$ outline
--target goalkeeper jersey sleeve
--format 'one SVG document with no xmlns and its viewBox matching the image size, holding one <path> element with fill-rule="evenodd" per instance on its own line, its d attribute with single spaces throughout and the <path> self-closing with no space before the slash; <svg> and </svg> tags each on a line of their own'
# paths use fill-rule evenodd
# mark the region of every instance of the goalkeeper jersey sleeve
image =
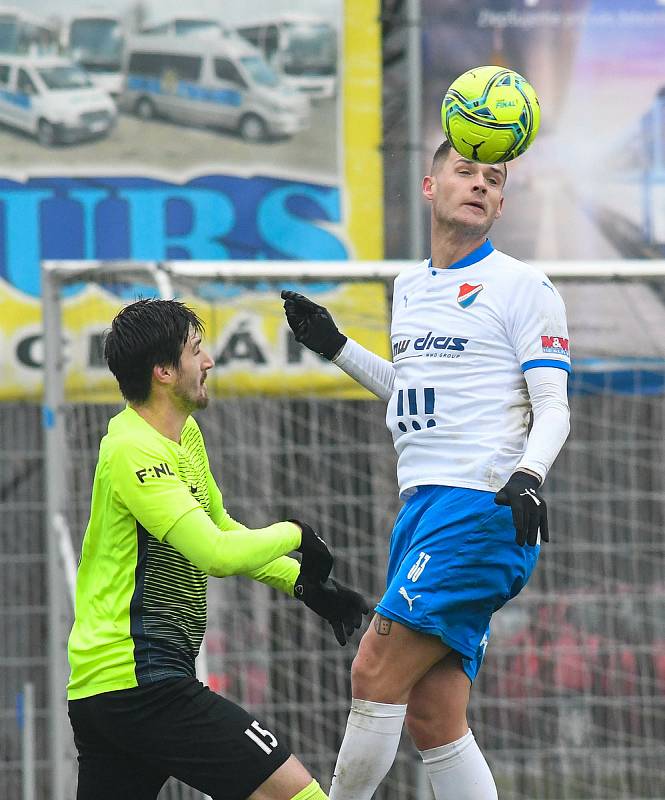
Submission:
<svg viewBox="0 0 665 800">
<path fill-rule="evenodd" d="M 293 596 L 295 583 L 300 570 L 300 564 L 296 559 L 283 555 L 267 564 L 250 570 L 238 573 L 263 583 L 288 595 Z M 209 473 L 210 517 L 218 528 L 223 531 L 230 530 L 248 529 L 229 515 L 224 506 L 222 494 L 211 473 Z"/>
<path fill-rule="evenodd" d="M 279 522 L 262 529 L 249 529 L 242 527 L 234 529 L 220 530 L 200 507 L 189 512 L 178 520 L 166 536 L 166 541 L 206 574 L 221 577 L 236 574 L 247 574 L 265 567 L 280 556 L 300 546 L 301 534 L 298 526 L 289 522 Z"/>
</svg>

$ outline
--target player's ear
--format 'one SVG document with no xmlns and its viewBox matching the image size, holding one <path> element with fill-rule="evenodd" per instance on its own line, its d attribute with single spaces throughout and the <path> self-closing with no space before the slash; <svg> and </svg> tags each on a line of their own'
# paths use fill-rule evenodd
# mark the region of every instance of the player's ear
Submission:
<svg viewBox="0 0 665 800">
<path fill-rule="evenodd" d="M 166 384 L 171 382 L 175 372 L 173 367 L 161 365 L 154 365 L 152 372 L 153 377 L 159 384 Z"/>
<path fill-rule="evenodd" d="M 433 176 L 428 175 L 423 178 L 422 185 L 422 191 L 424 195 L 428 200 L 432 200 L 433 196 L 433 192 L 434 180 Z"/>
<path fill-rule="evenodd" d="M 499 202 L 495 215 L 495 219 L 499 219 L 501 217 L 502 213 L 502 209 L 504 201 L 504 196 L 502 195 Z"/>
</svg>

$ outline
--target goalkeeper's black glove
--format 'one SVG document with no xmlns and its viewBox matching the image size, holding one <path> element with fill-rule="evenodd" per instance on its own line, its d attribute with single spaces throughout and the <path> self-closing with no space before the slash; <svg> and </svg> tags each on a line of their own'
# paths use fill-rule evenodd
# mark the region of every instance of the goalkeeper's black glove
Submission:
<svg viewBox="0 0 665 800">
<path fill-rule="evenodd" d="M 325 581 L 328 577 L 333 565 L 333 557 L 323 539 L 307 524 L 291 518 L 289 521 L 299 526 L 302 531 L 301 545 L 295 549 L 302 554 L 301 567 L 301 572 L 307 575 L 309 580 Z"/>
<path fill-rule="evenodd" d="M 284 305 L 287 321 L 295 336 L 296 340 L 304 345 L 309 349 L 332 361 L 347 341 L 347 337 L 338 330 L 332 317 L 326 308 L 315 303 L 301 294 L 291 291 L 283 290 L 280 297 L 285 301 Z"/>
<path fill-rule="evenodd" d="M 516 543 L 521 546 L 527 545 L 536 546 L 539 529 L 542 541 L 549 542 L 549 535 L 547 513 L 547 507 L 544 499 L 539 493 L 540 480 L 533 475 L 520 471 L 515 471 L 503 488 L 496 493 L 494 502 L 498 505 L 510 506 L 516 533 Z"/>
<path fill-rule="evenodd" d="M 363 596 L 333 579 L 329 579 L 324 582 L 310 580 L 301 570 L 294 587 L 294 596 L 321 617 L 329 622 L 339 645 L 344 646 L 353 634 L 362 625 L 362 616 L 369 614 L 369 605 Z"/>
</svg>

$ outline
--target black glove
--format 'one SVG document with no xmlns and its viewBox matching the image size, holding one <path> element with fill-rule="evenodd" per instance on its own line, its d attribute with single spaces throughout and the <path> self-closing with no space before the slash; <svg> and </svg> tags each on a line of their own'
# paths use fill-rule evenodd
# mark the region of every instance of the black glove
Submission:
<svg viewBox="0 0 665 800">
<path fill-rule="evenodd" d="M 309 580 L 320 581 L 326 581 L 333 566 L 333 557 L 323 539 L 307 524 L 291 518 L 289 521 L 301 527 L 302 531 L 301 545 L 295 549 L 302 554 L 301 567 L 301 573 L 305 574 Z"/>
<path fill-rule="evenodd" d="M 549 542 L 549 535 L 547 513 L 547 507 L 545 501 L 539 493 L 540 481 L 534 476 L 521 471 L 515 471 L 503 488 L 496 493 L 494 501 L 497 505 L 510 506 L 516 531 L 516 543 L 523 547 L 525 543 L 531 546 L 536 546 L 539 528 L 542 541 Z"/>
<path fill-rule="evenodd" d="M 329 360 L 333 359 L 348 339 L 338 330 L 332 317 L 325 307 L 317 304 L 297 292 L 282 290 L 281 297 L 284 301 L 284 305 L 287 321 L 298 342 Z"/>
<path fill-rule="evenodd" d="M 310 580 L 301 570 L 294 587 L 294 595 L 317 614 L 330 623 L 338 643 L 343 647 L 352 635 L 361 626 L 363 615 L 369 614 L 369 605 L 363 596 L 333 579 L 329 579 L 324 582 Z"/>
</svg>

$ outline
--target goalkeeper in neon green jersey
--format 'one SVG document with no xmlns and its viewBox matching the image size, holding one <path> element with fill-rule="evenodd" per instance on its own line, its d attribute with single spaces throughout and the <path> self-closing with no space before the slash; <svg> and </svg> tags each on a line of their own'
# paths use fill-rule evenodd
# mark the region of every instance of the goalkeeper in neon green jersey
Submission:
<svg viewBox="0 0 665 800">
<path fill-rule="evenodd" d="M 193 311 L 177 301 L 140 300 L 126 307 L 115 318 L 105 344 L 105 356 L 128 406 L 110 421 L 107 435 L 102 439 L 93 485 L 90 518 L 84 537 L 77 579 L 75 619 L 68 645 L 71 674 L 68 686 L 69 714 L 79 755 L 78 800 L 154 800 L 170 775 L 213 797 L 228 800 L 320 800 L 326 796 L 278 735 L 237 705 L 196 681 L 195 662 L 206 627 L 207 576 L 245 575 L 298 598 L 328 622 L 342 645 L 360 625 L 369 608 L 361 595 L 329 578 L 333 558 L 323 540 L 305 523 L 293 520 L 275 523 L 261 529 L 249 529 L 229 517 L 210 469 L 202 434 L 190 412 L 208 405 L 206 377 L 214 362 L 201 347 L 202 323 Z M 295 549 L 302 554 L 300 561 L 286 555 Z"/>
</svg>

